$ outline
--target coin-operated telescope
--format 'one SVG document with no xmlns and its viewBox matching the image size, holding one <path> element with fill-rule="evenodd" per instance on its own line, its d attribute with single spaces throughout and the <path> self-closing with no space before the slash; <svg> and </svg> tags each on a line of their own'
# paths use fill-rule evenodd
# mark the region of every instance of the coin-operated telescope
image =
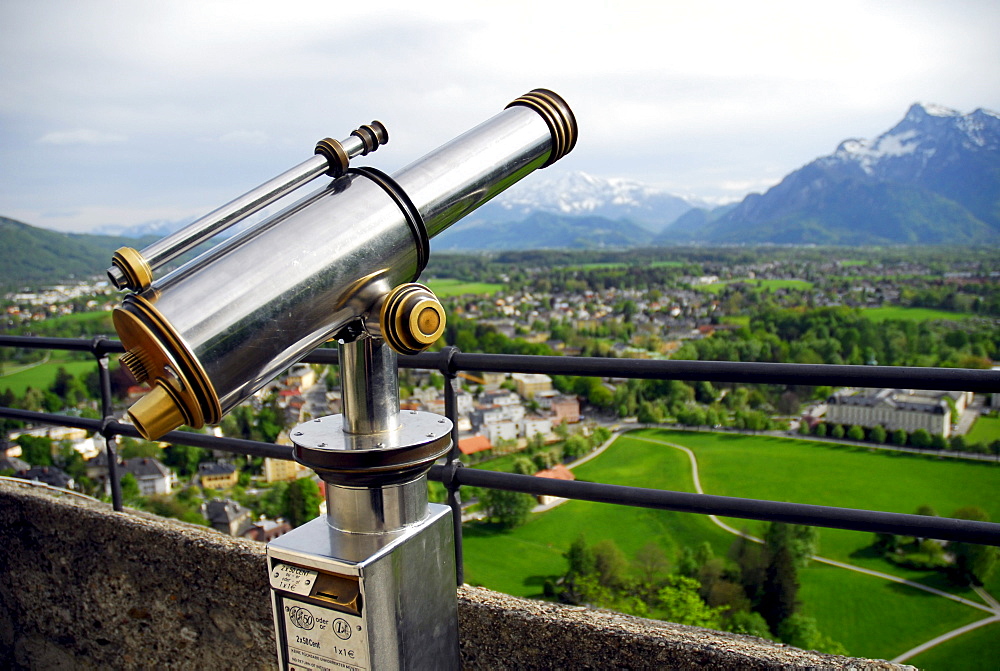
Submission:
<svg viewBox="0 0 1000 671">
<path fill-rule="evenodd" d="M 560 95 L 538 88 L 511 102 L 501 113 L 390 176 L 370 167 L 350 167 L 351 158 L 376 150 L 389 136 L 379 121 L 359 128 L 344 140 L 322 140 L 311 159 L 140 252 L 130 248 L 119 249 L 107 274 L 116 286 L 132 290 L 114 314 L 115 327 L 127 351 L 120 359 L 138 380 L 149 382 L 153 389 L 128 410 L 130 418 L 144 436 L 153 440 L 184 424 L 197 428 L 220 421 L 223 415 L 320 344 L 336 338 L 340 351 L 343 414 L 311 420 L 291 430 L 295 460 L 315 470 L 326 483 L 327 514 L 271 542 L 267 549 L 279 659 L 284 669 L 458 668 L 454 549 L 450 508 L 428 503 L 426 472 L 451 446 L 452 422 L 432 413 L 399 410 L 396 356 L 424 351 L 442 335 L 446 318 L 440 303 L 426 287 L 415 283 L 428 261 L 430 239 L 535 169 L 548 166 L 572 150 L 578 137 L 575 117 Z M 333 180 L 159 279 L 153 276 L 159 266 L 323 174 Z"/>
</svg>

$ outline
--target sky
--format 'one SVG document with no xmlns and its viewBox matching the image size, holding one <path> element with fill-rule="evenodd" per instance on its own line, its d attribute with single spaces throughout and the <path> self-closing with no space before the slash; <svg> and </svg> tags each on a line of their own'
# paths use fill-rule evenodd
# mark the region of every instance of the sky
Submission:
<svg viewBox="0 0 1000 671">
<path fill-rule="evenodd" d="M 994 0 L 820 1 L 557 2 L 508 0 L 501 2 L 280 2 L 10 0 L 0 3 L 0 214 L 40 227 L 76 232 L 198 217 L 308 158 L 319 138 L 344 138 L 358 125 L 378 118 L 389 128 L 390 142 L 364 162 L 391 173 L 502 110 L 509 101 L 536 87 L 551 88 L 567 100 L 579 121 L 577 149 L 546 171 L 577 171 L 644 182 L 683 195 L 728 201 L 765 190 L 791 171 L 834 150 L 844 138 L 877 136 L 900 121 L 913 101 L 932 102 L 964 112 L 1000 108 L 1000 3 Z"/>
</svg>

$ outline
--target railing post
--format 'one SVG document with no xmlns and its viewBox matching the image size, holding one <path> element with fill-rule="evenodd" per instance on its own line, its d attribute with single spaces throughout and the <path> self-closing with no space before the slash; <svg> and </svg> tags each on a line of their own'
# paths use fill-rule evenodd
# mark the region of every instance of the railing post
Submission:
<svg viewBox="0 0 1000 671">
<path fill-rule="evenodd" d="M 105 440 L 108 465 L 108 476 L 111 487 L 112 504 L 115 511 L 123 511 L 121 487 L 117 466 L 117 437 L 111 428 L 113 421 L 113 402 L 110 377 L 109 362 L 105 338 L 98 337 L 92 341 L 92 350 L 98 363 L 101 397 L 101 412 L 102 416 L 101 433 Z"/>
<path fill-rule="evenodd" d="M 452 423 L 452 446 L 447 456 L 445 485 L 447 490 L 447 502 L 452 511 L 455 542 L 457 584 L 461 586 L 464 582 L 463 548 L 462 537 L 462 505 L 459 484 L 454 477 L 455 471 L 463 465 L 460 458 L 457 401 L 454 383 L 457 377 L 453 359 L 454 355 L 460 351 L 456 346 L 446 346 L 442 351 L 440 370 L 445 379 L 445 414 Z"/>
</svg>

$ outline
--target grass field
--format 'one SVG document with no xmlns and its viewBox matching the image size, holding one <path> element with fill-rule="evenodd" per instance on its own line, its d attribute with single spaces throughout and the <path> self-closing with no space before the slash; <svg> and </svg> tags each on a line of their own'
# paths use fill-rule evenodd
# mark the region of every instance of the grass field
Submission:
<svg viewBox="0 0 1000 671">
<path fill-rule="evenodd" d="M 929 671 L 945 671 L 957 669 L 964 671 L 995 671 L 1000 665 L 1000 623 L 993 623 L 946 642 L 904 662 Z"/>
<path fill-rule="evenodd" d="M 984 617 L 986 613 L 940 597 L 873 577 L 814 562 L 798 574 L 802 585 L 799 593 L 804 613 L 815 618 L 820 631 L 844 645 L 851 654 L 868 657 L 890 659 L 937 636 Z"/>
<path fill-rule="evenodd" d="M 706 493 L 905 512 L 927 502 L 944 515 L 964 505 L 979 505 L 1000 520 L 1000 468 L 990 464 L 953 461 L 771 437 L 688 432 L 641 430 L 624 436 L 599 457 L 575 469 L 577 479 L 693 492 L 690 464 L 682 452 L 650 440 L 665 440 L 687 446 L 698 456 L 702 484 Z M 672 557 L 684 546 L 695 547 L 706 539 L 720 556 L 726 553 L 734 537 L 716 527 L 704 516 L 573 501 L 533 518 L 525 526 L 506 533 L 484 524 L 466 525 L 465 560 L 467 581 L 517 595 L 539 597 L 545 580 L 565 573 L 566 564 L 562 554 L 581 533 L 591 542 L 611 537 L 630 558 L 648 541 L 656 542 Z M 805 612 L 817 618 L 821 630 L 856 655 L 890 658 L 932 638 L 980 618 L 985 613 L 917 590 L 868 576 L 814 563 L 800 574 Z M 897 569 L 869 551 L 872 534 L 822 529 L 819 554 L 858 565 L 920 581 L 980 601 L 971 591 L 952 587 L 938 574 Z M 729 524 L 759 533 L 762 523 L 728 519 Z M 1000 580 L 989 580 L 986 587 L 991 590 Z"/>
<path fill-rule="evenodd" d="M 995 440 L 1000 439 L 1000 417 L 990 417 L 980 416 L 976 421 L 972 428 L 965 436 L 967 443 L 984 443 L 988 444 Z"/>
<path fill-rule="evenodd" d="M 466 581 L 519 596 L 540 597 L 544 578 L 565 574 L 566 564 L 562 554 L 581 533 L 592 543 L 611 537 L 627 555 L 632 556 L 650 540 L 659 544 L 672 556 L 686 545 L 694 547 L 704 540 L 710 541 L 718 553 L 725 553 L 733 538 L 716 527 L 704 516 L 579 501 L 571 501 L 544 514 L 536 515 L 525 525 L 511 532 L 500 532 L 487 523 L 466 524 L 463 543 Z M 629 483 L 691 491 L 693 485 L 686 455 L 678 451 L 632 440 L 625 436 L 598 458 L 575 469 L 577 479 L 622 484 Z"/>
<path fill-rule="evenodd" d="M 10 389 L 17 395 L 23 395 L 28 386 L 35 389 L 48 389 L 54 381 L 59 368 L 63 367 L 70 373 L 78 377 L 96 369 L 96 363 L 92 361 L 71 361 L 51 360 L 10 375 L 0 376 L 0 390 Z"/>
<path fill-rule="evenodd" d="M 921 504 L 930 504 L 940 515 L 949 515 L 959 508 L 972 505 L 981 507 L 995 520 L 1000 518 L 1000 467 L 991 462 L 964 461 L 783 438 L 729 434 L 642 430 L 638 435 L 682 444 L 695 452 L 701 471 L 701 483 L 706 493 L 731 496 L 906 513 L 913 513 Z M 940 588 L 938 573 L 925 574 L 898 569 L 865 551 L 873 537 L 867 533 L 828 529 L 820 529 L 820 555 L 912 579 L 927 579 Z M 742 520 L 728 520 L 735 528 L 747 527 L 750 532 L 759 532 L 764 523 Z"/>
<path fill-rule="evenodd" d="M 466 282 L 452 278 L 431 278 L 424 283 L 440 298 L 464 295 L 474 295 L 493 294 L 503 288 L 503 285 L 494 283 L 472 282 Z"/>
<path fill-rule="evenodd" d="M 734 279 L 703 285 L 693 287 L 696 291 L 713 292 L 717 292 L 729 284 L 742 283 L 747 285 L 753 288 L 757 291 L 772 291 L 780 289 L 784 289 L 807 290 L 812 289 L 814 283 L 803 280 L 787 279 L 760 280 L 752 279 Z"/>
<path fill-rule="evenodd" d="M 912 308 L 896 306 L 874 308 L 863 308 L 863 315 L 873 321 L 880 322 L 888 320 L 927 321 L 957 321 L 976 317 L 977 315 L 970 313 L 958 313 L 926 308 Z"/>
</svg>

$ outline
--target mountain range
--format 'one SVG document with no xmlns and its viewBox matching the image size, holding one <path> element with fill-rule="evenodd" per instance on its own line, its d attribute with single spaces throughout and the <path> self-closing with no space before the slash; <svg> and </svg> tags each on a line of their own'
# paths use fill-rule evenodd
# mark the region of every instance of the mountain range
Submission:
<svg viewBox="0 0 1000 671">
<path fill-rule="evenodd" d="M 549 179 L 534 175 L 529 189 L 518 185 L 434 240 L 435 249 L 473 249 L 626 246 L 687 243 L 724 244 L 1000 244 L 1000 114 L 980 109 L 967 115 L 939 106 L 916 103 L 898 124 L 873 140 L 847 139 L 832 154 L 819 158 L 791 173 L 764 194 L 750 194 L 741 202 L 714 208 L 634 182 L 607 180 L 580 173 Z"/>
<path fill-rule="evenodd" d="M 634 181 L 602 178 L 582 173 L 548 175 L 544 170 L 488 203 L 431 241 L 435 251 L 497 250 L 543 248 L 618 248 L 679 244 L 826 244 L 849 245 L 923 244 L 1000 244 L 1000 114 L 980 109 L 966 115 L 937 105 L 913 104 L 899 124 L 873 139 L 846 139 L 832 152 L 794 171 L 765 193 L 748 195 L 742 201 L 718 207 Z M 101 274 L 115 248 L 124 245 L 139 247 L 187 223 L 155 221 L 130 229 L 105 229 L 106 235 L 56 233 L 0 216 L 0 285 L 6 288 Z"/>
</svg>

